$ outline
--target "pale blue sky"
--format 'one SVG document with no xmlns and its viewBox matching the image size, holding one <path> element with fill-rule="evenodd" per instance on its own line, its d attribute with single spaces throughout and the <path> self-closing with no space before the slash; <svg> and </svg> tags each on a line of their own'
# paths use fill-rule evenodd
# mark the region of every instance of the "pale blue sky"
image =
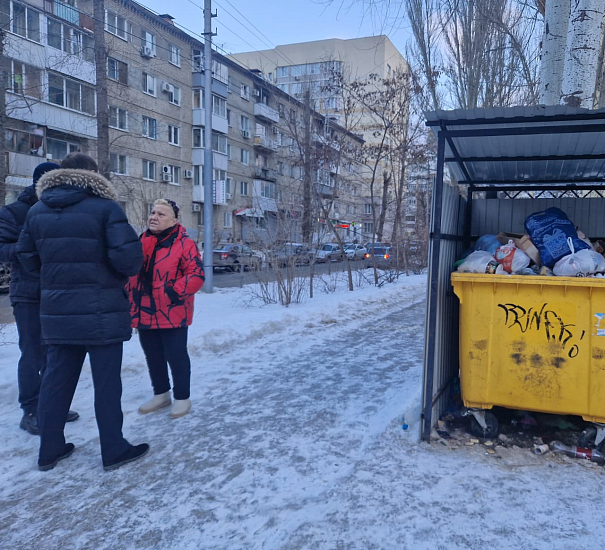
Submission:
<svg viewBox="0 0 605 550">
<path fill-rule="evenodd" d="M 272 48 L 277 45 L 331 38 L 354 38 L 379 34 L 386 34 L 403 55 L 409 34 L 405 21 L 396 14 L 387 22 L 381 14 L 364 12 L 362 2 L 351 0 L 336 0 L 330 4 L 319 1 L 304 0 L 212 0 L 213 12 L 218 9 L 218 17 L 213 19 L 213 30 L 218 27 L 218 34 L 213 41 L 230 53 Z M 168 13 L 175 18 L 175 22 L 197 33 L 203 32 L 203 0 L 138 0 L 144 5 L 158 13 Z M 245 18 L 249 20 L 258 30 L 253 27 Z"/>
</svg>

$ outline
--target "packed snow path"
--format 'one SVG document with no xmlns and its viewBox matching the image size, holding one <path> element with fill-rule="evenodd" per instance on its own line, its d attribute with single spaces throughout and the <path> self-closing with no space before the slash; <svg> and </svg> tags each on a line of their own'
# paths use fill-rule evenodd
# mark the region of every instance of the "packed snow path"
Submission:
<svg viewBox="0 0 605 550">
<path fill-rule="evenodd" d="M 519 465 L 499 463 L 463 448 L 455 452 L 438 445 L 416 444 L 412 430 L 417 427 L 424 334 L 424 285 L 413 278 L 398 285 L 329 297 L 323 307 L 278 309 L 255 326 L 235 327 L 220 317 L 230 315 L 225 306 L 237 299 L 237 291 L 225 294 L 220 307 L 197 316 L 190 343 L 193 365 L 193 412 L 185 418 L 170 421 L 166 410 L 141 417 L 135 409 L 151 393 L 137 339 L 127 343 L 123 370 L 125 435 L 133 443 L 148 441 L 152 448 L 148 457 L 108 474 L 101 469 L 89 371 L 85 368 L 73 405 L 83 417 L 66 428 L 67 439 L 77 444 L 74 455 L 46 474 L 35 470 L 37 439 L 18 429 L 19 414 L 15 406 L 15 384 L 4 367 L 0 398 L 1 427 L 0 548 L 56 550 L 187 549 L 404 549 L 569 548 L 580 542 L 600 546 L 602 531 L 593 515 L 603 502 L 602 469 L 537 461 Z M 411 426 L 403 432 L 397 420 L 404 413 Z M 255 311 L 242 309 L 241 319 Z M 202 297 L 198 306 L 216 298 Z"/>
</svg>

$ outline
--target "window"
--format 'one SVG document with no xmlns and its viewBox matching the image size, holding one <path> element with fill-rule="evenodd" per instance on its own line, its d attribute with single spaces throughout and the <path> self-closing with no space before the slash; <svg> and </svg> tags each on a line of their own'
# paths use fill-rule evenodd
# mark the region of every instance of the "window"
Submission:
<svg viewBox="0 0 605 550">
<path fill-rule="evenodd" d="M 227 158 L 228 160 L 232 160 L 231 144 L 227 144 Z"/>
<path fill-rule="evenodd" d="M 240 159 L 242 164 L 247 165 L 249 164 L 249 151 L 245 149 L 242 148 L 241 150 L 241 154 Z"/>
<path fill-rule="evenodd" d="M 228 110 L 227 108 L 226 113 L 228 124 L 228 126 L 231 127 L 232 125 L 232 112 L 229 108 Z"/>
<path fill-rule="evenodd" d="M 213 110 L 213 114 L 218 116 L 222 118 L 227 118 L 226 107 L 226 100 L 215 95 L 212 96 Z"/>
<path fill-rule="evenodd" d="M 250 126 L 250 120 L 247 116 L 241 115 L 241 128 L 242 132 L 249 132 Z"/>
<path fill-rule="evenodd" d="M 151 139 L 157 139 L 157 123 L 156 119 L 144 116 L 142 118 L 142 135 Z"/>
<path fill-rule="evenodd" d="M 169 167 L 169 171 L 171 178 L 171 183 L 176 185 L 180 185 L 181 170 L 179 166 L 168 165 Z"/>
<path fill-rule="evenodd" d="M 66 78 L 50 72 L 48 76 L 49 88 L 49 102 L 54 104 L 90 114 L 95 114 L 95 93 L 93 88 L 80 83 L 77 81 Z"/>
<path fill-rule="evenodd" d="M 250 88 L 249 86 L 245 84 L 241 84 L 241 92 L 240 94 L 243 99 L 248 100 L 250 99 Z"/>
<path fill-rule="evenodd" d="M 203 128 L 193 128 L 192 143 L 192 147 L 195 148 L 203 148 L 204 146 L 204 135 Z"/>
<path fill-rule="evenodd" d="M 280 161 L 278 161 L 277 164 L 277 170 L 279 175 L 284 175 L 284 163 Z"/>
<path fill-rule="evenodd" d="M 27 6 L 6 0 L 3 0 L 0 4 L 0 24 L 3 28 L 21 36 L 40 43 L 40 15 L 38 11 L 34 10 Z M 12 4 L 12 16 L 11 18 L 10 7 Z"/>
<path fill-rule="evenodd" d="M 113 80 L 125 85 L 128 83 L 127 74 L 128 76 L 127 64 L 114 58 L 108 57 L 107 60 L 107 75 L 109 79 Z"/>
<path fill-rule="evenodd" d="M 369 236 L 373 235 L 374 231 L 373 230 L 373 223 L 369 222 L 364 222 L 363 225 L 363 233 Z"/>
<path fill-rule="evenodd" d="M 295 123 L 296 121 L 296 114 L 293 108 L 292 110 L 291 108 L 290 113 L 290 121 L 291 123 Z"/>
<path fill-rule="evenodd" d="M 110 153 L 110 171 L 114 173 L 114 174 L 125 175 L 127 174 L 127 157 L 124 155 L 120 155 L 116 153 Z"/>
<path fill-rule="evenodd" d="M 357 196 L 358 192 L 358 190 L 356 186 L 353 186 L 352 188 L 352 192 L 353 196 Z"/>
<path fill-rule="evenodd" d="M 178 127 L 169 125 L 168 128 L 168 142 L 173 145 L 179 146 L 180 144 L 180 128 Z"/>
<path fill-rule="evenodd" d="M 7 91 L 25 95 L 39 99 L 41 98 L 41 72 L 38 68 L 4 57 L 0 61 L 0 70 L 8 72 L 8 82 Z"/>
<path fill-rule="evenodd" d="M 62 49 L 62 24 L 59 22 L 51 18 L 47 18 L 47 42 L 49 46 L 59 50 Z"/>
<path fill-rule="evenodd" d="M 89 62 L 94 62 L 94 42 L 92 37 L 58 21 L 49 17 L 47 20 L 47 42 L 49 46 L 69 54 L 77 55 Z"/>
<path fill-rule="evenodd" d="M 212 150 L 223 154 L 227 154 L 227 138 L 225 135 L 212 132 Z"/>
<path fill-rule="evenodd" d="M 203 96 L 204 97 L 203 89 L 194 89 L 193 92 L 193 97 L 192 101 L 193 105 L 193 108 L 197 108 L 199 108 L 197 109 L 204 108 Z"/>
<path fill-rule="evenodd" d="M 277 67 L 276 74 L 276 78 L 283 78 L 288 76 L 289 72 L 289 67 Z"/>
<path fill-rule="evenodd" d="M 267 198 L 276 198 L 276 187 L 274 183 L 273 182 L 269 182 L 263 181 L 261 187 L 261 196 Z"/>
<path fill-rule="evenodd" d="M 230 212 L 224 212 L 223 215 L 223 227 L 226 228 L 231 228 L 232 226 L 232 213 Z"/>
<path fill-rule="evenodd" d="M 156 181 L 156 162 L 143 159 L 142 162 L 143 179 L 152 181 Z"/>
<path fill-rule="evenodd" d="M 173 88 L 169 91 L 168 96 L 169 102 L 175 105 L 180 106 L 181 102 L 181 88 L 179 87 L 173 86 Z"/>
<path fill-rule="evenodd" d="M 285 116 L 285 110 L 284 105 L 280 103 L 279 105 L 278 103 L 278 111 L 280 118 L 286 117 Z"/>
<path fill-rule="evenodd" d="M 86 33 L 79 32 L 72 29 L 72 54 L 77 55 L 86 61 L 91 63 L 95 63 L 94 44 L 94 39 Z"/>
<path fill-rule="evenodd" d="M 174 45 L 169 45 L 169 62 L 175 65 L 180 67 L 181 63 L 181 52 L 180 48 Z"/>
<path fill-rule="evenodd" d="M 51 155 L 52 160 L 61 160 L 67 156 L 70 153 L 79 151 L 79 147 L 77 144 L 55 139 L 47 138 L 47 154 Z"/>
<path fill-rule="evenodd" d="M 370 204 L 365 204 L 364 207 L 364 214 L 368 215 L 371 214 L 372 214 L 372 205 Z"/>
<path fill-rule="evenodd" d="M 233 186 L 233 182 L 232 178 L 226 178 L 225 181 L 225 194 L 226 192 L 229 196 L 232 192 Z"/>
<path fill-rule="evenodd" d="M 110 33 L 115 35 L 123 39 L 123 40 L 127 40 L 127 25 L 125 19 L 114 12 L 107 10 L 106 13 L 106 21 L 105 30 Z"/>
<path fill-rule="evenodd" d="M 148 50 L 152 56 L 156 56 L 156 42 L 155 35 L 143 29 L 141 31 L 141 46 L 143 50 Z"/>
<path fill-rule="evenodd" d="M 142 89 L 144 93 L 154 96 L 156 95 L 156 78 L 144 72 L 142 74 Z"/>
<path fill-rule="evenodd" d="M 244 181 L 241 181 L 240 184 L 240 194 L 243 196 L 248 196 L 249 183 Z"/>
<path fill-rule="evenodd" d="M 122 130 L 127 131 L 127 111 L 123 109 L 113 106 L 108 106 L 109 116 L 109 126 L 113 128 Z"/>
<path fill-rule="evenodd" d="M 202 50 L 198 49 L 193 49 L 192 52 L 193 71 L 197 72 L 201 72 L 203 69 L 203 55 Z"/>
</svg>

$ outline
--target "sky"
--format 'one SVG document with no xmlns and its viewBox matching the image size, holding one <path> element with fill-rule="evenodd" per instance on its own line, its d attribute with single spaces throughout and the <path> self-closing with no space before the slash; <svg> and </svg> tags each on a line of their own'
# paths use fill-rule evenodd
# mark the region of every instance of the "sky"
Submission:
<svg viewBox="0 0 605 550">
<path fill-rule="evenodd" d="M 368 10 L 364 3 L 356 0 L 337 0 L 330 2 L 303 0 L 261 0 L 254 2 L 247 0 L 213 0 L 211 9 L 218 11 L 218 17 L 213 19 L 213 30 L 218 29 L 218 35 L 212 39 L 221 48 L 230 53 L 272 48 L 278 45 L 332 38 L 349 39 L 386 33 L 399 51 L 404 54 L 408 33 L 406 22 L 395 13 L 386 18 L 380 13 Z M 178 0 L 167 5 L 166 0 L 140 0 L 141 4 L 160 14 L 167 12 L 175 18 L 175 22 L 196 33 L 203 32 L 203 0 Z"/>
<path fill-rule="evenodd" d="M 19 354 L 14 323 L 0 331 L 0 547 L 60 550 L 337 550 L 468 550 L 472 549 L 525 550 L 602 548 L 605 529 L 598 513 L 605 498 L 603 467 L 589 461 L 532 454 L 531 449 L 450 442 L 436 438 L 431 444 L 419 443 L 426 276 L 401 277 L 376 288 L 367 269 L 353 272 L 354 292 L 345 289 L 340 265 L 314 282 L 314 295 L 288 307 L 260 302 L 257 284 L 197 294 L 188 347 L 192 361 L 192 411 L 185 417 L 170 421 L 168 408 L 143 416 L 136 410 L 152 393 L 142 350 L 136 336 L 125 344 L 122 374 L 123 388 L 124 436 L 134 444 L 148 442 L 152 448 L 147 456 L 110 473 L 102 470 L 89 364 L 85 364 L 71 408 L 81 413 L 78 421 L 66 425 L 66 438 L 76 446 L 74 454 L 47 473 L 36 469 L 39 439 L 19 429 L 16 370 Z"/>
</svg>

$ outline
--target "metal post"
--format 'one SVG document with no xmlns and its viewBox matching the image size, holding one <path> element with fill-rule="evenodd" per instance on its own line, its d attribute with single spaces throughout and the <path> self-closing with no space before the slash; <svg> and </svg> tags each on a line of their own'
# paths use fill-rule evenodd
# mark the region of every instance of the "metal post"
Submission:
<svg viewBox="0 0 605 550">
<path fill-rule="evenodd" d="M 445 139 L 440 132 L 438 138 L 437 161 L 437 170 L 433 198 L 434 203 L 433 214 L 432 242 L 430 262 L 430 269 L 428 313 L 426 333 L 426 341 L 424 387 L 424 404 L 422 430 L 422 439 L 426 441 L 430 440 L 432 421 L 433 395 L 435 361 L 437 318 L 437 307 L 439 299 L 439 285 L 441 226 L 445 148 Z"/>
<path fill-rule="evenodd" d="M 212 18 L 211 7 L 211 0 L 204 0 L 204 81 L 205 99 L 204 103 L 205 113 L 204 168 L 203 182 L 204 186 L 204 260 L 205 282 L 203 290 L 208 293 L 213 292 L 213 181 L 212 131 L 212 40 L 211 22 Z"/>
</svg>

